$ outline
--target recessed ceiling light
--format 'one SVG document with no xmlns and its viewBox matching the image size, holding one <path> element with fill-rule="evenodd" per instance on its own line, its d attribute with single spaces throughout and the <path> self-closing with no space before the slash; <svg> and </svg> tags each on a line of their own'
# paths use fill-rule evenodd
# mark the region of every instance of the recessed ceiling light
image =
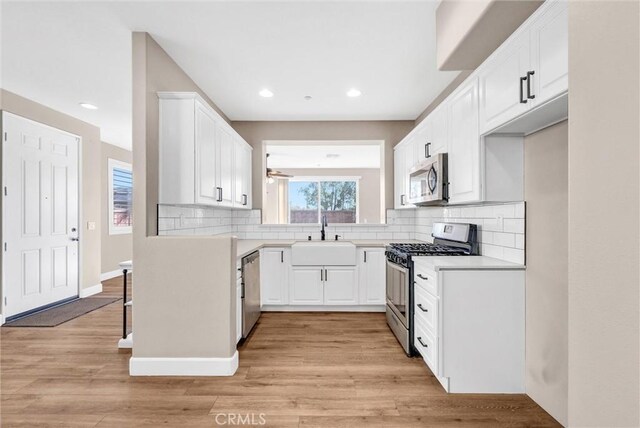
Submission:
<svg viewBox="0 0 640 428">
<path fill-rule="evenodd" d="M 266 89 L 262 89 L 259 93 L 260 96 L 267 98 L 273 97 L 274 93 L 268 89 L 264 88 Z"/>
<path fill-rule="evenodd" d="M 312 96 L 308 95 L 307 95 L 303 97 L 305 98 L 304 99 L 308 101 L 312 99 Z"/>
<path fill-rule="evenodd" d="M 83 102 L 78 104 L 80 105 L 80 106 L 87 109 L 93 110 L 97 110 L 98 108 L 98 107 L 92 104 Z"/>
<path fill-rule="evenodd" d="M 326 157 L 332 159 L 339 158 L 340 156 L 339 154 L 331 153 L 327 154 L 326 153 Z"/>
<path fill-rule="evenodd" d="M 361 95 L 361 91 L 355 88 L 353 88 L 348 91 L 347 91 L 346 95 L 349 97 L 358 97 Z"/>
</svg>

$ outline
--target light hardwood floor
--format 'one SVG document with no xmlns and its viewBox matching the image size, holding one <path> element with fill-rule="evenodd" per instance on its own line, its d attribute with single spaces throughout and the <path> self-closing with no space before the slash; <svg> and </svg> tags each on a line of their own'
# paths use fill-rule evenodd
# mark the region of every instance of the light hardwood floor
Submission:
<svg viewBox="0 0 640 428">
<path fill-rule="evenodd" d="M 523 395 L 447 395 L 421 360 L 407 358 L 388 329 L 383 314 L 293 313 L 264 313 L 250 338 L 240 349 L 240 368 L 232 378 L 167 377 L 161 378 L 134 378 L 128 376 L 129 351 L 117 351 L 116 343 L 120 335 L 121 302 L 117 302 L 54 328 L 1 328 L 1 427 L 27 426 L 86 427 L 190 427 L 233 426 L 225 414 L 254 415 L 256 424 L 261 421 L 259 414 L 263 413 L 268 426 L 335 427 L 550 427 L 559 425 L 529 398 Z M 105 282 L 104 295 L 120 295 L 120 278 Z"/>
</svg>

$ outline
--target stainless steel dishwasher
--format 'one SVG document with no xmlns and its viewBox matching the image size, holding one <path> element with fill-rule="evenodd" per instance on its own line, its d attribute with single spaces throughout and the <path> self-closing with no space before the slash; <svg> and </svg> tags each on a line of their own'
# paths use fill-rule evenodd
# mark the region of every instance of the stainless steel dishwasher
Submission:
<svg viewBox="0 0 640 428">
<path fill-rule="evenodd" d="M 260 281 L 260 254 L 257 250 L 242 259 L 242 309 L 243 313 L 242 320 L 242 337 L 246 338 L 258 320 L 261 314 Z"/>
</svg>

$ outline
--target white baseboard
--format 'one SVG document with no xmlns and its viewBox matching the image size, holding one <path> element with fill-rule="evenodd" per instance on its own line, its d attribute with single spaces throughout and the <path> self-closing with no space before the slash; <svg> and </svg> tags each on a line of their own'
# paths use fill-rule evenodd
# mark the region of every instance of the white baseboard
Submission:
<svg viewBox="0 0 640 428">
<path fill-rule="evenodd" d="M 134 333 L 129 333 L 126 338 L 120 338 L 118 342 L 118 348 L 121 349 L 132 349 L 133 347 L 133 338 L 132 334 Z"/>
<path fill-rule="evenodd" d="M 122 271 L 123 270 L 119 269 L 118 270 L 114 270 L 109 272 L 101 273 L 100 278 L 101 281 L 105 281 L 122 275 Z"/>
<path fill-rule="evenodd" d="M 145 358 L 133 357 L 130 359 L 129 370 L 131 376 L 231 376 L 237 371 L 239 359 L 237 350 L 232 357 L 226 358 Z"/>
<path fill-rule="evenodd" d="M 386 305 L 350 305 L 348 306 L 336 305 L 263 305 L 261 309 L 262 312 L 386 312 Z"/>
<path fill-rule="evenodd" d="M 102 285 L 101 283 L 90 287 L 81 289 L 79 292 L 79 297 L 81 298 L 85 298 L 102 292 Z"/>
</svg>

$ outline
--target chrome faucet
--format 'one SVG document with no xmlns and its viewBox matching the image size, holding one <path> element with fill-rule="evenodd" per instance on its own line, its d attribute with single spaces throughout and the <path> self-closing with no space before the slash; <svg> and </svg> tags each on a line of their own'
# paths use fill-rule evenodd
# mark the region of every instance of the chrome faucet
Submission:
<svg viewBox="0 0 640 428">
<path fill-rule="evenodd" d="M 328 226 L 326 215 L 323 215 L 321 219 L 321 226 L 322 224 L 321 232 L 321 240 L 324 241 L 325 241 L 325 227 Z"/>
</svg>

